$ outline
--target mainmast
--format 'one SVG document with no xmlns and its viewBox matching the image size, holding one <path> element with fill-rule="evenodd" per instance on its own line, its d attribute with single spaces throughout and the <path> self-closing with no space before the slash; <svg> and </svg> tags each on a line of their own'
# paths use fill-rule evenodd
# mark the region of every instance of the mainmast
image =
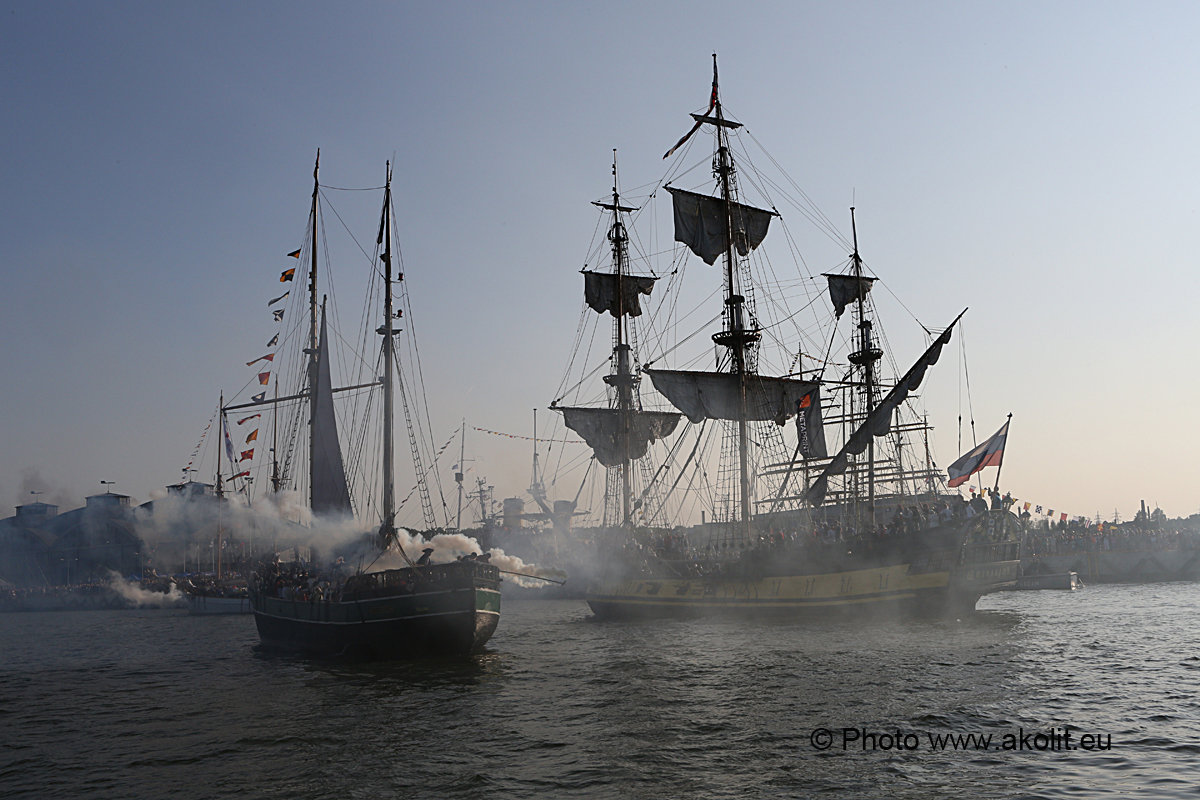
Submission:
<svg viewBox="0 0 1200 800">
<path fill-rule="evenodd" d="M 377 331 L 383 336 L 383 359 L 384 363 L 383 388 L 383 475 L 381 541 L 385 547 L 395 535 L 394 517 L 395 513 L 393 433 L 394 333 L 392 325 L 393 316 L 392 281 L 391 198 L 391 167 L 388 161 L 385 187 L 384 204 L 378 242 L 383 244 L 382 260 L 384 268 L 384 323 Z"/>
<path fill-rule="evenodd" d="M 749 353 L 761 337 L 756 328 L 746 326 L 744 296 L 740 294 L 737 278 L 737 263 L 734 251 L 735 170 L 729 146 L 727 129 L 740 127 L 740 123 L 725 120 L 718 90 L 716 53 L 713 57 L 714 74 L 712 99 L 713 115 L 702 120 L 716 127 L 717 149 L 714 168 L 720 183 L 726 241 L 724 254 L 726 297 L 725 330 L 713 336 L 714 342 L 729 349 L 731 359 L 731 368 L 738 381 L 738 410 L 737 419 L 741 518 L 747 540 L 751 537 L 752 503 L 750 481 L 748 416 L 746 403 Z"/>
<path fill-rule="evenodd" d="M 743 261 L 765 240 L 771 219 L 779 213 L 739 203 L 737 177 L 728 133 L 742 125 L 726 119 L 720 100 L 716 61 L 714 53 L 712 90 L 706 113 L 691 115 L 696 124 L 663 158 L 677 151 L 704 123 L 715 127 L 716 147 L 711 168 L 719 186 L 719 196 L 697 193 L 666 185 L 672 196 L 676 241 L 684 243 L 709 266 L 722 259 L 725 292 L 722 330 L 712 336 L 713 342 L 729 351 L 728 371 L 697 371 L 645 369 L 657 389 L 694 424 L 710 419 L 736 423 L 737 479 L 740 508 L 730 513 L 742 523 L 736 527 L 742 536 L 750 539 L 754 503 L 750 453 L 751 443 L 750 422 L 773 422 L 779 425 L 802 410 L 811 409 L 812 420 L 806 412 L 804 424 L 815 433 L 819 415 L 819 383 L 796 378 L 763 376 L 757 372 L 757 345 L 762 337 L 754 313 L 749 274 Z"/>
</svg>

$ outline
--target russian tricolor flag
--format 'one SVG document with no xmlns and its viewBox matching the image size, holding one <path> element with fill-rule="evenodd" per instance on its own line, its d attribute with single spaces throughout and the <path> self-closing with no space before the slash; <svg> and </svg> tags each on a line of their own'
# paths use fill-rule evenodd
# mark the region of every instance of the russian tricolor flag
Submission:
<svg viewBox="0 0 1200 800">
<path fill-rule="evenodd" d="M 972 475 L 987 467 L 1001 465 L 1009 424 L 1007 420 L 1000 430 L 986 441 L 951 464 L 948 469 L 950 487 L 956 487 L 962 484 Z"/>
</svg>

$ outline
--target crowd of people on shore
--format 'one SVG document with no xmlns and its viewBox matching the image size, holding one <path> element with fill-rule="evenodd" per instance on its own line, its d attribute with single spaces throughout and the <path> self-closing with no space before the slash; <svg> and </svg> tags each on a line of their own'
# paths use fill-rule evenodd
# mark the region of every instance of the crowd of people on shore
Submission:
<svg viewBox="0 0 1200 800">
<path fill-rule="evenodd" d="M 130 607 L 127 597 L 115 590 L 113 582 L 103 583 L 93 581 L 69 585 L 23 586 L 3 585 L 0 589 L 0 612 L 114 609 Z M 160 592 L 165 596 L 170 589 L 160 589 L 154 584 L 133 582 L 134 587 L 150 592 Z"/>
<path fill-rule="evenodd" d="M 1193 530 L 1175 529 L 1162 530 L 1141 528 L 1133 526 L 1115 526 L 1104 528 L 1072 521 L 1059 526 L 1030 528 L 1025 532 L 1022 553 L 1030 557 L 1061 555 L 1085 552 L 1130 552 L 1149 551 L 1156 552 L 1181 549 L 1190 550 L 1200 549 L 1200 534 Z"/>
</svg>

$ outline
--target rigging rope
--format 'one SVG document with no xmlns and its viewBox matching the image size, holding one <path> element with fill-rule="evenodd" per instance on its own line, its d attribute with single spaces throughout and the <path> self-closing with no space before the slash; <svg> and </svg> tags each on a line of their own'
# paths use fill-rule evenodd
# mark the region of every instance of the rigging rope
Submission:
<svg viewBox="0 0 1200 800">
<path fill-rule="evenodd" d="M 536 439 L 526 436 L 510 434 L 472 426 L 472 430 L 498 436 L 502 436 L 507 438 L 550 443 L 585 444 L 583 440 L 567 440 L 549 439 L 540 437 Z"/>
</svg>

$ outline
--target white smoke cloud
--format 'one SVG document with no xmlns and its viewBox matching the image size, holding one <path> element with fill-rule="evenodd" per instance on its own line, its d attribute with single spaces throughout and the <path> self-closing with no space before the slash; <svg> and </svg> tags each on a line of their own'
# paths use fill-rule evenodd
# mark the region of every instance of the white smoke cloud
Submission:
<svg viewBox="0 0 1200 800">
<path fill-rule="evenodd" d="M 474 538 L 461 533 L 438 534 L 428 540 L 407 530 L 399 529 L 397 533 L 397 542 L 414 562 L 427 548 L 434 550 L 430 555 L 430 564 L 446 563 L 470 554 L 480 555 L 484 552 L 478 541 Z M 505 579 L 523 587 L 534 588 L 548 586 L 548 582 L 523 576 L 536 575 L 553 578 L 558 576 L 547 570 L 542 570 L 535 565 L 526 563 L 519 557 L 506 554 L 501 548 L 491 548 L 489 561 L 508 573 L 523 573 L 523 575 L 504 575 Z M 396 568 L 406 565 L 400 555 L 393 547 L 386 552 L 388 566 L 378 566 L 384 561 L 382 556 L 376 566 L 380 569 Z"/>
<path fill-rule="evenodd" d="M 21 485 L 15 500 L 15 505 L 23 505 L 35 502 L 42 502 L 58 506 L 61 510 L 75 507 L 82 504 L 65 488 L 52 486 L 49 480 L 43 477 L 39 469 L 35 467 L 27 467 L 21 470 Z"/>
<path fill-rule="evenodd" d="M 183 606 L 186 602 L 186 598 L 176 585 L 172 583 L 169 592 L 165 593 L 143 589 L 136 583 L 125 580 L 118 574 L 110 571 L 109 588 L 117 594 L 137 607 L 141 608 L 154 607 L 176 607 Z"/>
<path fill-rule="evenodd" d="M 210 496 L 191 498 L 173 494 L 154 501 L 152 509 L 138 514 L 137 533 L 156 555 L 159 570 L 172 571 L 182 562 L 185 547 L 205 547 L 216 539 L 219 527 L 225 537 L 251 543 L 256 553 L 279 552 L 282 558 L 290 548 L 314 553 L 322 560 L 328 561 L 340 556 L 353 566 L 373 572 L 408 566 L 397 545 L 415 562 L 427 547 L 432 549 L 430 563 L 447 563 L 470 554 L 483 554 L 478 540 L 461 533 L 442 533 L 428 539 L 404 529 L 398 529 L 395 543 L 380 555 L 374 549 L 375 531 L 352 518 L 314 516 L 298 492 L 287 491 L 257 499 L 251 507 L 241 495 L 229 495 L 222 504 Z M 542 569 L 498 548 L 491 549 L 490 562 L 507 572 L 561 579 L 561 572 Z M 545 587 L 548 582 L 517 575 L 504 575 L 505 579 L 523 587 Z"/>
</svg>

